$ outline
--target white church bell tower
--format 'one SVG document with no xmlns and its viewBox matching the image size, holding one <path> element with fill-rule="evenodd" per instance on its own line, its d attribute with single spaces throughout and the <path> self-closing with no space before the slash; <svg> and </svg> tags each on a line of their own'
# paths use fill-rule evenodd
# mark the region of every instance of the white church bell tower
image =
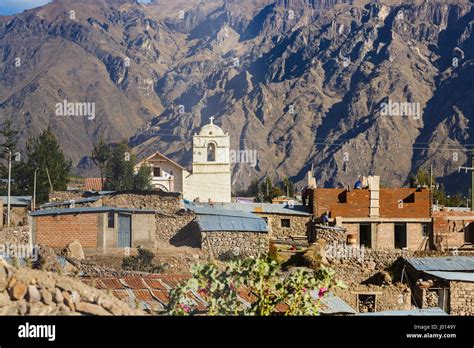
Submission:
<svg viewBox="0 0 474 348">
<path fill-rule="evenodd" d="M 186 179 L 186 187 L 184 191 L 184 198 L 191 201 L 199 200 L 201 202 L 231 202 L 231 174 L 229 150 L 230 150 L 230 138 L 228 133 L 224 133 L 222 129 L 213 123 L 215 117 L 210 117 L 210 123 L 202 127 L 199 133 L 193 136 L 193 153 L 192 174 Z"/>
</svg>

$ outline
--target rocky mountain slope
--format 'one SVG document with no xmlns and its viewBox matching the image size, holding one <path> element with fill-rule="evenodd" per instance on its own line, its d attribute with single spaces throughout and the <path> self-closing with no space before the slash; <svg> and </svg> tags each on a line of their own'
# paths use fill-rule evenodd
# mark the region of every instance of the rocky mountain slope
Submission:
<svg viewBox="0 0 474 348">
<path fill-rule="evenodd" d="M 259 164 L 237 163 L 233 166 L 233 181 L 236 188 L 246 186 L 253 178 L 268 175 L 274 178 L 290 177 L 301 183 L 307 170 L 314 164 L 319 185 L 347 185 L 360 174 L 380 174 L 384 185 L 405 185 L 408 175 L 423 166 L 433 165 L 437 176 L 446 176 L 451 187 L 469 184 L 466 174 L 457 174 L 457 167 L 468 163 L 468 145 L 472 143 L 469 126 L 474 113 L 473 62 L 474 46 L 473 33 L 474 11 L 470 0 L 427 1 L 313 0 L 192 0 L 156 1 L 148 5 L 129 0 L 57 0 L 51 4 L 11 17 L 0 17 L 0 118 L 13 117 L 22 131 L 21 140 L 51 124 L 59 136 L 67 153 L 78 166 L 77 171 L 90 174 L 93 168 L 88 157 L 94 141 L 103 131 L 110 142 L 127 139 L 141 157 L 158 150 L 183 164 L 191 164 L 191 135 L 212 116 L 231 135 L 232 149 L 257 151 Z M 65 99 L 71 102 L 95 102 L 96 117 L 56 116 L 55 105 Z M 396 108 L 384 113 L 385 105 L 405 107 L 406 115 L 398 115 Z"/>
</svg>

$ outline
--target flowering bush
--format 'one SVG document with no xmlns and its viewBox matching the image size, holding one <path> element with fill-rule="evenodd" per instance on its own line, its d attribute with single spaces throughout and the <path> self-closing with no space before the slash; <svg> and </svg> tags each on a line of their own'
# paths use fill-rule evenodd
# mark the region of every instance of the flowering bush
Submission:
<svg viewBox="0 0 474 348">
<path fill-rule="evenodd" d="M 220 271 L 214 263 L 196 265 L 192 271 L 192 278 L 170 292 L 170 301 L 167 314 L 174 315 L 191 315 L 196 312 L 195 303 L 189 298 L 192 293 L 197 294 L 207 302 L 207 315 L 259 315 L 264 316 L 276 314 L 276 307 L 280 304 L 279 313 L 286 315 L 317 315 L 320 299 L 332 286 L 342 286 L 333 281 L 334 271 L 323 266 L 316 272 L 310 272 L 298 269 L 284 278 L 279 272 L 278 264 L 274 261 L 262 257 L 254 259 L 236 260 L 229 263 L 224 271 Z M 238 290 L 251 292 L 255 299 L 249 306 L 245 306 L 238 297 Z M 311 296 L 312 289 L 317 294 L 316 298 Z"/>
</svg>

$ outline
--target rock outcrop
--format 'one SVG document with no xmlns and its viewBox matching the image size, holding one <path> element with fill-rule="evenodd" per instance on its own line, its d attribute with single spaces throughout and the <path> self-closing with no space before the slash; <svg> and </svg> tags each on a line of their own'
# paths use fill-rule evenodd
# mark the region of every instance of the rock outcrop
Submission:
<svg viewBox="0 0 474 348">
<path fill-rule="evenodd" d="M 143 310 L 133 308 L 128 304 L 104 292 L 88 286 L 80 281 L 57 275 L 59 274 L 24 268 L 17 268 L 10 266 L 0 259 L 0 315 L 144 315 Z"/>
</svg>

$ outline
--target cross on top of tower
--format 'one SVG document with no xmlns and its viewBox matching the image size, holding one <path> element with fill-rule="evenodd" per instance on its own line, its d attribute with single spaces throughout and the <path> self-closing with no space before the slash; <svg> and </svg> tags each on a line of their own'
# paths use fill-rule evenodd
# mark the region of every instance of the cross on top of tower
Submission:
<svg viewBox="0 0 474 348">
<path fill-rule="evenodd" d="M 213 122 L 215 118 L 216 117 L 211 116 L 210 119 L 210 124 L 213 124 Z"/>
</svg>

